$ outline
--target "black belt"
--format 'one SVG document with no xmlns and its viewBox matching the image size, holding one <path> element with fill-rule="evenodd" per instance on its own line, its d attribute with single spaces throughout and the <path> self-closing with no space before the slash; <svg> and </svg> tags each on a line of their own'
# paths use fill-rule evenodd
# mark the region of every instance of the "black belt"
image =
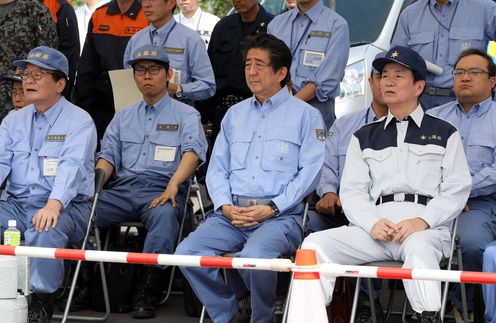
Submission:
<svg viewBox="0 0 496 323">
<path fill-rule="evenodd" d="M 454 96 L 454 93 L 452 89 L 450 88 L 444 88 L 429 86 L 425 86 L 425 93 L 435 96 L 445 96 L 449 97 L 450 96 Z"/>
<path fill-rule="evenodd" d="M 415 202 L 415 201 L 419 204 L 426 205 L 431 199 L 432 198 L 427 196 L 416 194 L 395 193 L 397 194 L 384 195 L 386 196 L 379 197 L 377 201 L 376 200 L 376 205 L 379 205 L 384 203 L 393 202 Z"/>
</svg>

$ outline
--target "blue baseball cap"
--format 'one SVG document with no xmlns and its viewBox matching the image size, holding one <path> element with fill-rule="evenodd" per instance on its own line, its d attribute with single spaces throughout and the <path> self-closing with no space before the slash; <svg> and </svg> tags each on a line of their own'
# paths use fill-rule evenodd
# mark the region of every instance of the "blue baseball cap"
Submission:
<svg viewBox="0 0 496 323">
<path fill-rule="evenodd" d="M 374 68 L 378 71 L 382 73 L 384 66 L 389 63 L 397 63 L 402 65 L 412 70 L 417 72 L 422 75 L 425 80 L 427 73 L 427 69 L 425 61 L 417 52 L 407 47 L 399 46 L 395 46 L 388 51 L 383 57 L 375 58 L 372 64 Z"/>
<path fill-rule="evenodd" d="M 149 44 L 138 48 L 133 54 L 132 58 L 127 61 L 126 63 L 131 66 L 135 64 L 135 63 L 139 61 L 148 60 L 157 61 L 165 63 L 169 63 L 169 59 L 165 51 L 162 47 L 153 44 Z"/>
<path fill-rule="evenodd" d="M 57 50 L 49 47 L 44 46 L 40 46 L 31 50 L 28 55 L 27 59 L 14 61 L 13 65 L 24 70 L 26 64 L 32 64 L 46 69 L 51 70 L 59 71 L 65 74 L 68 79 L 69 71 L 68 61 L 64 54 Z"/>
</svg>

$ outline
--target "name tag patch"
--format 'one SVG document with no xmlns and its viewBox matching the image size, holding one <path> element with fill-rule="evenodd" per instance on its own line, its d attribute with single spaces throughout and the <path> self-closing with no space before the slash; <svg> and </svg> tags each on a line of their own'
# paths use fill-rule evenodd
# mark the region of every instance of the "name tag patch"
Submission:
<svg viewBox="0 0 496 323">
<path fill-rule="evenodd" d="M 177 147 L 157 146 L 155 150 L 154 160 L 158 161 L 167 162 L 171 162 L 175 160 L 175 158 Z"/>
<path fill-rule="evenodd" d="M 318 67 L 319 67 L 322 62 L 324 58 L 324 53 L 320 52 L 305 50 L 303 63 L 305 66 Z"/>
<path fill-rule="evenodd" d="M 320 31 L 315 30 L 310 32 L 310 36 L 313 37 L 330 38 L 331 36 L 331 32 L 321 31 Z"/>
<path fill-rule="evenodd" d="M 164 49 L 166 53 L 171 54 L 177 54 L 181 55 L 184 54 L 185 50 L 184 48 L 179 48 L 165 47 Z"/>
<path fill-rule="evenodd" d="M 43 175 L 48 177 L 52 177 L 57 175 L 57 173 L 58 159 L 48 158 L 43 160 Z"/>
<path fill-rule="evenodd" d="M 157 131 L 178 131 L 179 125 L 177 124 L 157 124 Z"/>
<path fill-rule="evenodd" d="M 66 137 L 66 135 L 46 135 L 45 140 L 45 141 L 50 142 L 64 142 Z"/>
</svg>

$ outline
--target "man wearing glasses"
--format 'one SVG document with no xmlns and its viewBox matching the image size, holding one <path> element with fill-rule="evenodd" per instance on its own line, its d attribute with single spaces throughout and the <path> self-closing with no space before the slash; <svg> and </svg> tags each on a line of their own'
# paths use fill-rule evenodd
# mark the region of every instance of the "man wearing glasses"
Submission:
<svg viewBox="0 0 496 323">
<path fill-rule="evenodd" d="M 6 75 L 2 78 L 4 82 L 11 82 L 12 86 L 12 91 L 11 89 L 10 95 L 15 112 L 16 111 L 28 105 L 28 102 L 25 97 L 22 85 L 22 79 L 20 75 L 21 71 L 17 70 L 15 74 L 11 75 Z"/>
<path fill-rule="evenodd" d="M 66 57 L 58 51 L 44 46 L 40 46 L 30 51 L 26 60 L 17 60 L 13 64 L 22 70 L 22 80 L 25 96 L 32 104 L 8 115 L 0 126 L 0 183 L 8 177 L 7 200 L 0 202 L 0 224 L 2 233 L 8 226 L 8 220 L 16 220 L 16 226 L 24 235 L 26 246 L 64 248 L 70 242 L 83 240 L 91 207 L 89 200 L 94 192 L 94 155 L 96 147 L 96 129 L 90 116 L 84 111 L 66 100 L 63 95 L 67 85 L 69 69 Z M 29 308 L 29 322 L 49 322 L 53 311 L 54 294 L 61 285 L 64 275 L 63 260 L 31 259 L 30 280 L 31 302 Z"/>
<path fill-rule="evenodd" d="M 180 217 L 185 204 L 186 179 L 192 175 L 199 164 L 205 160 L 207 145 L 199 114 L 195 109 L 170 97 L 167 93 L 168 84 L 172 75 L 168 57 L 162 47 L 154 45 L 146 45 L 137 49 L 126 63 L 133 67 L 135 83 L 143 96 L 143 100 L 117 113 L 109 125 L 104 136 L 96 167 L 105 170 L 105 182 L 112 176 L 111 188 L 103 191 L 97 205 L 97 222 L 99 226 L 108 227 L 124 221 L 141 221 L 147 230 L 143 253 L 173 253 L 179 229 Z M 159 284 L 160 268 L 148 265 L 137 289 L 132 315 L 135 318 L 149 318 L 155 316 L 153 297 Z"/>
<path fill-rule="evenodd" d="M 490 227 L 491 220 L 496 212 L 496 165 L 495 160 L 496 148 L 496 131 L 494 127 L 496 123 L 496 103 L 492 101 L 492 92 L 496 82 L 496 68 L 490 57 L 484 52 L 478 49 L 468 49 L 460 54 L 455 64 L 453 75 L 454 91 L 457 100 L 433 109 L 428 110 L 428 114 L 441 118 L 453 124 L 460 132 L 472 179 L 472 188 L 470 197 L 464 210 L 459 217 L 458 231 L 457 233 L 460 237 L 463 256 L 464 270 L 475 271 L 481 271 L 483 255 L 486 245 L 495 240 L 495 231 Z M 468 308 L 473 322 L 474 298 L 474 285 L 467 285 L 467 294 Z M 455 284 L 453 302 L 456 309 L 460 310 L 462 306 L 459 284 Z"/>
</svg>

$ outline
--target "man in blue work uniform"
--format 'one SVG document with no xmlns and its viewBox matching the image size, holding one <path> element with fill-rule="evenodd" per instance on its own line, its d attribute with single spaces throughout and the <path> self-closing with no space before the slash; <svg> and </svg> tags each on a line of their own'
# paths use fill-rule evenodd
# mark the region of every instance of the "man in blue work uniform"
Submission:
<svg viewBox="0 0 496 323">
<path fill-rule="evenodd" d="M 486 50 L 489 41 L 496 38 L 496 4 L 490 0 L 419 0 L 406 8 L 400 16 L 399 22 L 391 46 L 406 46 L 416 51 L 426 60 L 443 68 L 442 75 L 429 74 L 426 78 L 426 87 L 421 99 L 422 106 L 426 110 L 455 100 L 453 89 L 452 70 L 459 55 L 464 49 L 475 48 Z"/>
<path fill-rule="evenodd" d="M 490 224 L 496 212 L 496 104 L 492 99 L 492 92 L 496 82 L 496 68 L 491 58 L 483 51 L 476 49 L 469 49 L 461 53 L 455 64 L 453 75 L 454 90 L 457 100 L 439 107 L 431 109 L 427 113 L 450 122 L 460 131 L 472 178 L 472 190 L 464 212 L 459 216 L 458 233 L 461 244 L 464 270 L 475 271 L 481 271 L 483 255 L 486 246 L 496 238 L 496 232 Z M 462 308 L 460 285 L 456 283 L 454 287 L 453 302 L 458 315 Z M 468 309 L 472 317 L 474 309 L 474 286 L 469 284 L 467 288 L 467 295 Z"/>
<path fill-rule="evenodd" d="M 67 85 L 69 70 L 67 58 L 57 50 L 43 46 L 32 49 L 29 53 L 27 59 L 15 61 L 14 65 L 23 70 L 21 75 L 26 99 L 33 103 L 24 108 L 9 114 L 0 127 L 0 183 L 8 177 L 7 200 L 0 202 L 0 224 L 2 233 L 8 226 L 8 220 L 15 219 L 19 230 L 24 233 L 26 245 L 40 247 L 65 248 L 68 242 L 81 240 L 85 234 L 91 207 L 89 200 L 94 192 L 94 154 L 96 147 L 96 130 L 91 118 L 86 112 L 70 103 L 61 95 Z M 32 297 L 29 309 L 29 322 L 48 322 L 52 314 L 54 294 L 61 285 L 64 274 L 64 261 L 32 258 L 31 262 L 30 289 Z"/>
<path fill-rule="evenodd" d="M 340 16 L 332 10 L 326 7 L 321 0 L 297 0 L 297 8 L 275 17 L 268 27 L 268 32 L 283 40 L 290 49 L 292 54 L 292 63 L 291 74 L 293 94 L 316 108 L 321 112 L 327 128 L 330 128 L 335 119 L 334 106 L 334 98 L 340 94 L 340 83 L 344 75 L 344 71 L 348 59 L 349 47 L 349 31 L 347 22 Z"/>
<path fill-rule="evenodd" d="M 246 81 L 254 96 L 230 108 L 222 121 L 221 130 L 216 140 L 206 178 L 207 186 L 215 208 L 203 224 L 178 246 L 176 253 L 191 255 L 222 255 L 228 252 L 236 252 L 237 257 L 262 258 L 276 258 L 283 254 L 293 253 L 302 239 L 301 217 L 304 197 L 316 187 L 324 157 L 324 141 L 326 136 L 322 119 L 319 112 L 304 102 L 291 96 L 287 87 L 291 62 L 290 51 L 284 43 L 272 35 L 261 34 L 245 38 L 242 43 L 242 53 L 245 64 Z M 246 290 L 251 291 L 251 322 L 268 322 L 273 319 L 276 299 L 277 273 L 252 270 L 239 271 L 242 281 L 235 289 L 232 282 L 225 284 L 218 269 L 194 268 L 180 268 L 183 272 L 214 322 L 241 322 L 250 321 L 250 314 L 239 312 L 236 296 L 242 296 Z"/>
<path fill-rule="evenodd" d="M 365 125 L 353 134 L 347 152 L 345 165 L 341 181 L 340 196 L 343 208 L 350 225 L 310 234 L 304 241 L 302 247 L 316 250 L 320 263 L 351 264 L 361 264 L 374 261 L 401 260 L 405 268 L 439 269 L 439 262 L 443 256 L 449 256 L 450 224 L 461 212 L 470 193 L 471 180 L 460 137 L 455 127 L 443 120 L 424 114 L 418 99 L 424 88 L 427 71 L 425 62 L 418 53 L 406 47 L 398 46 L 390 49 L 384 57 L 375 59 L 372 66 L 382 73 L 380 85 L 383 98 L 389 109 L 387 117 Z M 416 280 L 404 281 L 405 291 L 414 313 L 411 322 L 432 323 L 440 322 L 438 312 L 441 306 L 441 282 Z M 322 287 L 329 303 L 332 299 L 335 277 L 321 276 Z"/>
<path fill-rule="evenodd" d="M 124 221 L 140 221 L 145 225 L 147 232 L 143 252 L 148 253 L 173 253 L 179 230 L 180 217 L 185 206 L 185 197 L 186 181 L 194 172 L 201 161 L 205 161 L 207 145 L 199 114 L 194 108 L 170 98 L 166 90 L 172 74 L 167 55 L 161 46 L 146 45 L 137 49 L 127 64 L 133 66 L 135 82 L 143 96 L 143 100 L 117 113 L 109 125 L 104 136 L 96 167 L 105 170 L 105 181 L 114 175 L 110 188 L 103 191 L 97 205 L 97 224 L 106 228 Z M 132 316 L 136 318 L 149 318 L 155 315 L 152 292 L 158 283 L 161 268 L 148 266 L 137 289 Z"/>
<path fill-rule="evenodd" d="M 127 45 L 124 55 L 124 67 L 130 67 L 128 61 L 137 48 L 150 43 L 163 48 L 167 52 L 173 74 L 168 89 L 169 95 L 185 103 L 191 104 L 195 101 L 210 98 L 215 92 L 215 81 L 212 68 L 203 40 L 197 32 L 175 21 L 172 14 L 176 5 L 176 0 L 143 0 L 141 3 L 146 17 L 151 25 L 132 36 Z"/>
</svg>

